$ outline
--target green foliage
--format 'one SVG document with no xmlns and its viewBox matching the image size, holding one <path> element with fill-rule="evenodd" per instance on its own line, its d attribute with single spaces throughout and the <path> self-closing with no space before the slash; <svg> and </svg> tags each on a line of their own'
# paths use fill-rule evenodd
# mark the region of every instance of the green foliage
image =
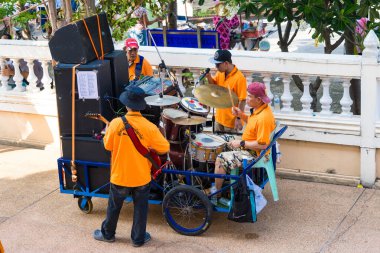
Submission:
<svg viewBox="0 0 380 253">
<path fill-rule="evenodd" d="M 125 38 L 125 32 L 131 27 L 136 24 L 138 20 L 135 18 L 130 17 L 137 6 L 143 3 L 147 9 L 151 11 L 154 16 L 163 17 L 167 14 L 166 9 L 167 4 L 171 2 L 171 0 L 157 0 L 159 1 L 152 0 L 148 0 L 144 1 L 140 0 L 99 0 L 98 12 L 102 11 L 106 13 L 108 18 L 108 21 L 113 30 L 113 37 L 117 40 L 121 40 Z"/>
</svg>

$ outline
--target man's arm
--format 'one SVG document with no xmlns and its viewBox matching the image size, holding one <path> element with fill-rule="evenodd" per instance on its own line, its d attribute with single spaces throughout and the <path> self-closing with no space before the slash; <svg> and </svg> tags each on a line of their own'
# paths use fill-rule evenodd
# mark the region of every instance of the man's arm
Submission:
<svg viewBox="0 0 380 253">
<path fill-rule="evenodd" d="M 209 84 L 216 84 L 216 80 L 212 77 L 211 73 L 208 73 L 206 76 L 207 79 Z"/>
</svg>

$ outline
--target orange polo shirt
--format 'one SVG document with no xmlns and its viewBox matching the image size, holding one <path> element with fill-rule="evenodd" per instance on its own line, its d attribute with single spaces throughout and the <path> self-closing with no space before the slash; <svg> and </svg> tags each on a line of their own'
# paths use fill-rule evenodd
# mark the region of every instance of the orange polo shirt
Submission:
<svg viewBox="0 0 380 253">
<path fill-rule="evenodd" d="M 215 76 L 213 77 L 214 83 L 218 85 L 226 88 L 230 87 L 231 91 L 235 92 L 238 97 L 239 101 L 245 100 L 247 96 L 247 82 L 243 74 L 234 65 L 234 69 L 226 76 L 224 72 L 217 72 Z M 235 121 L 236 117 L 232 113 L 232 108 L 226 108 L 224 109 L 217 109 L 215 118 L 218 123 L 226 127 L 231 128 L 235 128 Z"/>
<path fill-rule="evenodd" d="M 145 58 L 144 58 L 142 66 L 142 69 L 141 74 L 144 76 L 153 76 L 153 70 L 151 65 L 147 59 Z M 138 55 L 135 60 L 133 64 L 129 66 L 129 80 L 133 81 L 136 77 L 135 74 L 135 70 L 136 66 L 140 61 L 140 55 Z"/>
<path fill-rule="evenodd" d="M 272 132 L 275 128 L 275 119 L 271 107 L 264 103 L 263 105 L 256 109 L 253 114 L 248 117 L 247 125 L 244 131 L 242 136 L 242 140 L 250 141 L 255 140 L 261 145 L 268 145 L 270 142 L 270 136 Z M 255 150 L 258 156 L 261 150 Z"/>
<path fill-rule="evenodd" d="M 110 182 L 116 185 L 128 187 L 136 187 L 145 185 L 151 181 L 151 163 L 143 156 L 138 152 L 133 143 L 127 134 L 124 124 L 120 117 L 111 121 L 104 137 L 104 143 L 105 149 L 112 152 L 111 159 L 111 175 Z M 169 144 L 157 127 L 142 116 L 140 112 L 128 112 L 126 116 L 128 122 L 134 129 L 142 145 L 159 153 L 167 153 L 169 150 Z"/>
</svg>

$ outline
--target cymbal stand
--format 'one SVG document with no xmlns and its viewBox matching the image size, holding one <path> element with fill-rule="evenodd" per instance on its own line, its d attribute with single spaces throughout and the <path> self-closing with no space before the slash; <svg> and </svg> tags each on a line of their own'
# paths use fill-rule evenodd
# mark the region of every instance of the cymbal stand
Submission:
<svg viewBox="0 0 380 253">
<path fill-rule="evenodd" d="M 215 134 L 215 114 L 214 110 L 215 110 L 213 106 L 212 111 L 212 133 Z"/>
<path fill-rule="evenodd" d="M 162 71 L 162 69 L 165 69 L 167 76 L 170 77 L 171 75 L 171 74 L 164 61 L 158 49 L 155 41 L 152 35 L 150 30 L 148 29 L 147 28 L 148 33 L 152 40 L 155 48 L 161 61 L 160 65 L 159 63 L 159 67 Z M 173 85 L 181 98 L 183 98 L 183 94 L 179 87 L 178 82 L 179 81 L 175 78 L 172 78 L 176 80 L 172 80 L 170 79 Z M 163 82 L 162 79 L 161 82 Z M 163 84 L 162 85 L 163 87 Z M 163 91 L 162 92 L 163 94 Z"/>
</svg>

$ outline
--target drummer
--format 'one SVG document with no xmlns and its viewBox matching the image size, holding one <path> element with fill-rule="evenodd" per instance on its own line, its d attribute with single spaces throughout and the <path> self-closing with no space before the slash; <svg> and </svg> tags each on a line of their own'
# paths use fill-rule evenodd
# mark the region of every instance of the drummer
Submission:
<svg viewBox="0 0 380 253">
<path fill-rule="evenodd" d="M 270 136 L 275 127 L 275 120 L 270 105 L 271 99 L 266 95 L 265 84 L 258 82 L 249 83 L 248 90 L 247 103 L 249 107 L 253 108 L 253 112 L 250 116 L 246 115 L 243 110 L 233 106 L 232 113 L 243 120 L 247 125 L 242 136 L 242 140 L 234 140 L 228 143 L 228 146 L 234 151 L 223 152 L 217 156 L 215 166 L 215 174 L 223 174 L 230 173 L 232 169 L 241 168 L 242 161 L 243 157 L 250 158 L 255 158 L 260 154 L 261 150 L 265 149 L 270 142 Z M 220 190 L 224 179 L 215 179 L 215 184 L 217 189 Z"/>
<path fill-rule="evenodd" d="M 217 50 L 214 55 L 215 56 L 208 61 L 216 65 L 217 71 L 216 76 L 211 76 L 210 72 L 206 76 L 210 84 L 215 84 L 226 88 L 230 88 L 237 95 L 239 100 L 238 106 L 243 112 L 244 110 L 246 97 L 247 95 L 247 82 L 242 72 L 238 70 L 236 66 L 232 64 L 231 53 L 227 50 Z M 235 132 L 238 130 L 242 130 L 242 124 L 239 118 L 232 114 L 231 108 L 226 108 L 224 109 L 217 109 L 215 118 L 216 122 L 215 129 L 218 132 Z"/>
<path fill-rule="evenodd" d="M 138 80 L 143 76 L 153 76 L 153 70 L 151 65 L 147 59 L 140 55 L 138 53 L 139 46 L 137 41 L 133 38 L 129 38 L 125 41 L 125 45 L 123 49 L 123 50 L 127 52 L 128 61 L 129 65 L 129 81 Z"/>
</svg>

